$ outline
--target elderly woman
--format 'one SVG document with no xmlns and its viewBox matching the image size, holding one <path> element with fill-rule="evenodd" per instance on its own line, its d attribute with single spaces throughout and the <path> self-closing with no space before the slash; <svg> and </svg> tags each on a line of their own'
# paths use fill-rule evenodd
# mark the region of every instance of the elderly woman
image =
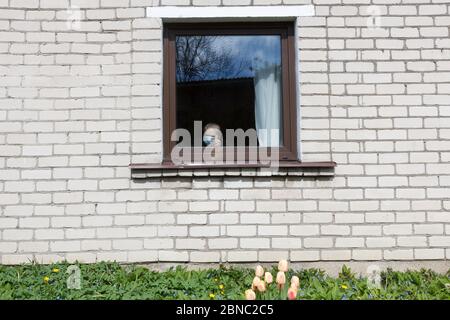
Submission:
<svg viewBox="0 0 450 320">
<path fill-rule="evenodd" d="M 206 146 L 217 147 L 221 147 L 223 144 L 223 136 L 219 125 L 215 123 L 209 123 L 204 127 L 203 141 Z"/>
</svg>

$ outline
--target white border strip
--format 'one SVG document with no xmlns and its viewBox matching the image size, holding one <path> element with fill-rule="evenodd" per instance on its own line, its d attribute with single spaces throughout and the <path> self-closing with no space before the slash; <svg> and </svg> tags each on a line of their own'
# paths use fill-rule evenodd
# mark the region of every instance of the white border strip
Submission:
<svg viewBox="0 0 450 320">
<path fill-rule="evenodd" d="M 301 5 L 299 6 L 233 6 L 211 7 L 207 6 L 201 7 L 176 6 L 154 7 L 147 7 L 147 17 L 154 18 L 226 18 L 242 18 L 287 17 L 314 16 L 314 5 Z"/>
</svg>

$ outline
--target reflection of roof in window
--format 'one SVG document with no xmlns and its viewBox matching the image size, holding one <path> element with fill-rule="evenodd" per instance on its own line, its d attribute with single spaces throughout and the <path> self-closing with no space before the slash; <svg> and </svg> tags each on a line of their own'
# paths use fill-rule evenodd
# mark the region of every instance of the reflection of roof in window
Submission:
<svg viewBox="0 0 450 320">
<path fill-rule="evenodd" d="M 233 78 L 229 78 L 209 79 L 204 80 L 184 81 L 177 81 L 177 84 L 183 85 L 192 84 L 204 84 L 216 82 L 225 82 L 225 81 L 229 82 L 236 81 L 248 80 L 252 80 L 255 78 L 251 77 L 235 77 Z"/>
</svg>

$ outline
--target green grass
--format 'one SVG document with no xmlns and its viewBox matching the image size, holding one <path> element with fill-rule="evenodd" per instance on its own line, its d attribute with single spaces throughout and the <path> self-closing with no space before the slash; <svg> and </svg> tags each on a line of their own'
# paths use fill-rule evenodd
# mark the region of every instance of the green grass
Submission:
<svg viewBox="0 0 450 320">
<path fill-rule="evenodd" d="M 219 267 L 221 268 L 196 271 L 189 271 L 181 267 L 162 272 L 151 271 L 146 268 L 134 266 L 121 266 L 116 263 L 100 263 L 88 265 L 80 264 L 82 278 L 80 290 L 67 289 L 66 280 L 69 275 L 66 273 L 69 263 L 50 265 L 41 265 L 31 264 L 19 266 L 0 266 L 0 299 L 48 299 L 55 300 L 78 299 L 210 299 L 209 295 L 214 293 L 214 299 L 244 299 L 243 292 L 250 287 L 254 274 L 253 269 Z M 368 289 L 366 279 L 355 275 L 348 269 L 344 267 L 338 278 L 328 277 L 323 271 L 312 269 L 296 271 L 290 270 L 287 275 L 288 280 L 293 274 L 300 277 L 299 299 L 413 299 L 450 299 L 450 269 L 445 276 L 428 270 L 401 272 L 389 270 L 382 273 L 382 289 Z M 44 277 L 49 277 L 48 283 L 44 282 Z M 224 285 L 223 291 L 218 287 Z M 276 274 L 274 268 L 272 274 Z"/>
</svg>

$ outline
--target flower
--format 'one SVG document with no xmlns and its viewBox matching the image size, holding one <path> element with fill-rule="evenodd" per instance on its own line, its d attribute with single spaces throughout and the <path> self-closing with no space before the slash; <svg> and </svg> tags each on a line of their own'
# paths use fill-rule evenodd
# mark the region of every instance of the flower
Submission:
<svg viewBox="0 0 450 320">
<path fill-rule="evenodd" d="M 288 290 L 287 295 L 289 300 L 295 300 L 297 295 L 297 289 L 294 287 L 290 287 Z"/>
<path fill-rule="evenodd" d="M 286 281 L 285 273 L 282 271 L 280 271 L 277 273 L 276 282 L 277 283 L 279 288 L 283 288 Z"/>
<path fill-rule="evenodd" d="M 264 274 L 264 268 L 260 265 L 258 265 L 255 270 L 255 275 L 258 277 L 262 277 Z"/>
<path fill-rule="evenodd" d="M 291 279 L 291 287 L 293 287 L 298 288 L 299 286 L 299 278 L 297 276 L 293 276 Z"/>
<path fill-rule="evenodd" d="M 343 284 L 342 283 L 341 288 L 345 290 L 346 289 L 348 289 L 348 286 Z"/>
<path fill-rule="evenodd" d="M 223 290 L 224 289 L 224 285 L 222 284 L 220 284 L 219 287 L 219 289 Z"/>
<path fill-rule="evenodd" d="M 248 300 L 256 300 L 256 293 L 251 289 L 249 289 L 245 291 L 245 299 Z"/>
<path fill-rule="evenodd" d="M 265 272 L 264 277 L 265 282 L 268 284 L 272 283 L 273 281 L 273 277 L 271 273 L 269 272 Z"/>
<path fill-rule="evenodd" d="M 261 279 L 257 276 L 255 276 L 252 282 L 252 289 L 255 290 L 258 286 L 261 281 Z"/>
<path fill-rule="evenodd" d="M 53 268 L 52 271 L 54 273 L 58 273 L 60 270 L 57 268 Z"/>
<path fill-rule="evenodd" d="M 48 283 L 50 279 L 48 276 L 45 276 L 43 279 L 44 283 Z"/>
<path fill-rule="evenodd" d="M 278 270 L 280 271 L 287 272 L 288 270 L 288 262 L 285 260 L 280 260 L 278 266 Z"/>
<path fill-rule="evenodd" d="M 218 282 L 218 279 L 216 278 L 213 280 L 216 282 Z"/>
<path fill-rule="evenodd" d="M 260 281 L 257 287 L 258 291 L 261 292 L 265 292 L 266 290 L 266 283 L 264 281 Z"/>
<path fill-rule="evenodd" d="M 216 296 L 212 293 L 210 293 L 209 296 L 209 298 L 214 299 L 215 297 Z"/>
</svg>

